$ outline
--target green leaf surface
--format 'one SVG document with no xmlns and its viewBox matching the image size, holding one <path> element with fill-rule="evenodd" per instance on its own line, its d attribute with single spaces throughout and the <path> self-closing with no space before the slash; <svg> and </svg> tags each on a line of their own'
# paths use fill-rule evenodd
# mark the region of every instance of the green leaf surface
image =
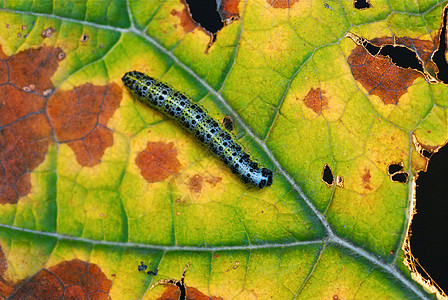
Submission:
<svg viewBox="0 0 448 300">
<path fill-rule="evenodd" d="M 436 49 L 444 4 L 433 1 L 375 1 L 370 9 L 356 10 L 351 1 L 288 1 L 256 0 L 225 2 L 235 18 L 217 34 L 215 43 L 208 47 L 211 38 L 199 24 L 193 22 L 183 1 L 22 1 L 0 2 L 0 154 L 0 258 L 0 296 L 10 299 L 72 297 L 127 299 L 177 299 L 181 293 L 174 285 L 151 286 L 162 279 L 180 280 L 186 264 L 185 282 L 188 299 L 353 299 L 436 299 L 436 292 L 413 281 L 419 275 L 409 270 L 408 229 L 412 218 L 416 176 L 428 165 L 422 151 L 435 152 L 448 141 L 447 109 L 448 89 L 431 71 L 431 55 Z M 274 171 L 273 185 L 260 190 L 245 184 L 173 120 L 135 100 L 122 85 L 121 76 L 136 69 L 173 86 L 201 105 L 218 121 L 229 115 L 235 124 L 234 135 L 260 163 Z M 424 65 L 424 72 L 396 66 L 389 57 L 370 55 L 355 39 L 363 37 L 377 46 L 400 44 L 417 53 Z M 137 271 L 142 261 L 156 276 Z M 331 170 L 330 180 L 323 180 L 323 173 Z"/>
</svg>

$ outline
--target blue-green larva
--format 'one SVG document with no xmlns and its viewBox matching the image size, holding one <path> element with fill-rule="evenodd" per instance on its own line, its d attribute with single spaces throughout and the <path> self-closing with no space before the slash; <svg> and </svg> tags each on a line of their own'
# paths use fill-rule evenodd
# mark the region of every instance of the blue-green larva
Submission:
<svg viewBox="0 0 448 300">
<path fill-rule="evenodd" d="M 125 74 L 122 79 L 124 84 L 133 96 L 143 103 L 156 110 L 177 121 L 182 127 L 186 131 L 194 135 L 200 143 L 204 145 L 227 165 L 231 169 L 233 173 L 240 177 L 243 182 L 252 184 L 260 189 L 271 185 L 273 176 L 272 171 L 266 168 L 260 168 L 257 164 L 236 140 L 232 134 L 225 129 L 223 125 L 213 119 L 207 114 L 206 110 L 199 105 L 194 103 L 181 93 L 145 74 L 137 71 L 132 71 Z"/>
</svg>

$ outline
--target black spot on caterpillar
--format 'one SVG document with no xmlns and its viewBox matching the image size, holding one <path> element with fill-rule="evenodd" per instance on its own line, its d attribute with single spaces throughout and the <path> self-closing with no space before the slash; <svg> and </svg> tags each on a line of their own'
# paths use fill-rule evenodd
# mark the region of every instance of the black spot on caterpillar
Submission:
<svg viewBox="0 0 448 300">
<path fill-rule="evenodd" d="M 240 177 L 244 183 L 249 183 L 261 189 L 272 184 L 272 171 L 266 168 L 260 168 L 256 162 L 244 151 L 242 146 L 237 142 L 233 135 L 224 128 L 223 125 L 211 118 L 203 107 L 194 103 L 184 95 L 179 92 L 147 75 L 137 71 L 133 71 L 125 74 L 122 79 L 124 84 L 133 96 L 143 103 L 156 110 L 177 121 L 182 127 L 186 131 L 194 135 L 200 143 L 204 145 L 230 168 L 233 173 Z"/>
</svg>

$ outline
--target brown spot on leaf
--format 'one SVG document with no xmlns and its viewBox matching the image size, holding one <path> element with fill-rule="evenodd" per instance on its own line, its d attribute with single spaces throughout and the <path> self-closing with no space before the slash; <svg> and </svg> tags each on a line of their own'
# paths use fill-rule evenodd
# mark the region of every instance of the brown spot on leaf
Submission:
<svg viewBox="0 0 448 300">
<path fill-rule="evenodd" d="M 0 200 L 1 203 L 16 203 L 20 196 L 28 194 L 31 188 L 29 172 L 38 166 L 43 160 L 48 149 L 48 145 L 52 140 L 52 132 L 44 113 L 36 113 L 23 118 L 18 121 L 6 126 L 0 130 L 0 148 L 1 154 L 0 177 L 1 181 Z"/>
<path fill-rule="evenodd" d="M 0 48 L 0 92 L 2 96 L 0 103 L 0 203 L 16 203 L 20 197 L 29 193 L 31 188 L 30 174 L 44 159 L 50 144 L 54 142 L 54 133 L 60 142 L 67 142 L 74 150 L 80 164 L 92 166 L 100 161 L 106 147 L 112 145 L 112 134 L 106 127 L 107 122 L 119 104 L 121 97 L 121 90 L 118 85 L 113 84 L 106 87 L 95 87 L 91 85 L 85 85 L 74 90 L 65 92 L 60 91 L 54 94 L 48 99 L 54 89 L 50 79 L 58 66 L 62 51 L 60 48 L 43 47 L 20 52 L 11 57 L 7 57 Z"/>
<path fill-rule="evenodd" d="M 198 24 L 195 23 L 191 16 L 191 15 L 188 10 L 187 6 L 184 1 L 180 0 L 181 3 L 185 5 L 182 11 L 178 11 L 174 9 L 171 11 L 171 15 L 176 16 L 180 19 L 180 24 L 186 33 L 193 31 L 197 26 L 198 28 Z"/>
<path fill-rule="evenodd" d="M 240 0 L 222 0 L 219 10 L 218 8 L 222 20 L 227 24 L 229 24 L 234 20 L 239 19 L 239 6 Z"/>
<path fill-rule="evenodd" d="M 53 87 L 51 81 L 51 77 L 58 67 L 58 61 L 57 57 L 62 50 L 60 48 L 44 47 L 36 49 L 30 49 L 19 53 L 9 58 L 7 61 L 9 68 L 9 73 L 10 77 L 9 82 L 12 86 L 22 89 L 22 88 L 31 84 L 34 84 L 36 93 L 41 94 L 45 90 Z"/>
<path fill-rule="evenodd" d="M 44 112 L 46 99 L 38 93 L 51 86 L 50 77 L 57 67 L 56 55 L 62 50 L 58 49 L 48 48 L 32 49 L 19 53 L 9 59 L 0 48 L 0 65 L 1 71 L 0 80 L 4 83 L 0 88 L 1 98 L 0 103 L 0 203 L 16 203 L 19 197 L 28 194 L 31 188 L 29 173 L 42 162 L 48 149 L 48 144 L 53 140 L 52 131 Z M 34 93 L 28 93 L 22 89 L 29 86 L 34 86 Z"/>
<path fill-rule="evenodd" d="M 221 177 L 216 177 L 210 176 L 212 177 L 206 177 L 205 181 L 211 185 L 213 187 L 214 187 L 223 180 L 222 179 Z"/>
<path fill-rule="evenodd" d="M 178 174 L 181 168 L 181 165 L 177 158 L 177 150 L 172 142 L 168 143 L 160 142 L 148 142 L 145 149 L 136 156 L 136 163 L 140 168 L 142 176 L 150 183 L 162 181 L 169 177 L 169 176 Z"/>
<path fill-rule="evenodd" d="M 364 169 L 364 173 L 362 174 L 363 186 L 364 188 L 368 190 L 372 190 L 372 187 L 370 185 L 370 181 L 371 177 L 370 170 L 368 169 Z"/>
<path fill-rule="evenodd" d="M 31 278 L 29 282 L 25 282 L 9 299 L 35 299 L 62 298 L 64 292 L 64 288 L 62 284 L 58 279 L 56 275 L 51 273 L 47 269 L 43 269 Z"/>
<path fill-rule="evenodd" d="M 117 84 L 113 83 L 108 86 L 94 86 L 88 83 L 67 91 L 58 91 L 51 96 L 48 102 L 48 106 L 47 111 L 58 142 L 63 143 L 67 143 L 75 153 L 78 163 L 83 166 L 92 166 L 99 164 L 106 148 L 111 146 L 113 142 L 113 138 L 112 131 L 106 127 L 108 121 L 119 105 L 122 95 L 121 89 Z"/>
<path fill-rule="evenodd" d="M 204 180 L 202 176 L 199 174 L 195 174 L 194 176 L 189 179 L 187 183 L 189 188 L 191 192 L 199 194 L 200 193 L 202 189 L 202 185 Z"/>
<path fill-rule="evenodd" d="M 45 98 L 34 94 L 29 93 L 20 88 L 15 87 L 10 84 L 5 85 L 0 87 L 0 91 L 2 95 L 2 99 L 0 101 L 0 126 L 7 126 L 11 124 L 29 116 L 37 114 L 42 113 L 45 105 Z M 14 99 L 17 101 L 12 101 Z"/>
<path fill-rule="evenodd" d="M 395 44 L 405 46 L 410 49 L 414 49 L 423 62 L 427 63 L 426 62 L 430 61 L 433 51 L 436 49 L 434 43 L 430 41 L 426 40 L 422 40 L 409 38 L 405 37 L 397 37 L 395 40 Z M 392 39 L 389 40 L 393 41 Z"/>
<path fill-rule="evenodd" d="M 112 281 L 108 279 L 97 265 L 85 262 L 77 259 L 66 262 L 62 262 L 48 269 L 43 269 L 21 284 L 16 286 L 16 292 L 8 299 L 100 299 L 111 299 L 108 294 L 112 284 Z"/>
<path fill-rule="evenodd" d="M 8 82 L 9 80 L 9 71 L 8 64 L 5 60 L 4 62 L 4 58 L 1 58 L 0 63 L 0 85 L 2 85 Z"/>
<path fill-rule="evenodd" d="M 199 174 L 196 174 L 188 180 L 187 183 L 189 190 L 197 195 L 201 193 L 203 186 L 204 182 L 208 184 L 212 187 L 216 187 L 216 185 L 222 181 L 222 177 L 206 176 L 205 177 Z"/>
<path fill-rule="evenodd" d="M 0 297 L 1 299 L 5 299 L 10 295 L 11 295 L 14 290 L 14 289 L 13 285 L 4 278 L 5 273 L 8 267 L 6 258 L 3 251 L 2 250 L 0 246 Z"/>
<path fill-rule="evenodd" d="M 272 6 L 274 8 L 289 8 L 293 6 L 298 0 L 267 0 L 268 4 Z"/>
<path fill-rule="evenodd" d="M 223 300 L 223 298 L 222 297 L 214 296 L 208 296 L 204 294 L 195 288 L 191 287 L 187 287 L 186 292 L 187 290 L 186 300 Z M 165 290 L 161 297 L 157 298 L 160 300 L 178 300 L 180 295 L 180 291 L 177 287 L 172 285 L 168 285 Z"/>
<path fill-rule="evenodd" d="M 320 115 L 322 113 L 322 109 L 327 108 L 328 106 L 328 101 L 326 97 L 324 96 L 325 92 L 326 91 L 323 91 L 319 88 L 313 89 L 312 87 L 303 100 L 305 105 L 309 108 L 313 110 L 316 114 Z"/>
<path fill-rule="evenodd" d="M 422 73 L 409 68 L 404 69 L 395 65 L 389 57 L 385 56 L 372 56 L 363 46 L 358 45 L 352 52 L 348 58 L 348 62 L 352 73 L 355 79 L 367 90 L 369 94 L 378 96 L 386 104 L 397 104 L 400 97 L 406 93 L 408 88 Z M 433 43 L 429 41 L 423 41 L 415 39 L 400 38 L 395 40 L 395 45 L 401 45 L 410 48 L 415 47 L 416 51 L 423 61 L 428 60 L 433 50 Z M 378 47 L 385 45 L 390 45 L 394 44 L 394 39 L 385 37 L 383 38 L 376 38 L 369 42 Z"/>
<path fill-rule="evenodd" d="M 371 56 L 362 46 L 357 46 L 349 57 L 348 61 L 350 65 L 353 76 L 367 90 L 369 94 L 379 96 L 384 103 L 385 104 L 397 104 L 400 97 L 407 92 L 407 88 L 411 85 L 414 80 L 420 76 L 418 72 L 411 70 L 407 70 L 394 66 L 388 57 Z"/>
<path fill-rule="evenodd" d="M 0 248 L 0 278 L 4 278 L 3 277 L 8 267 L 6 258 L 4 253 L 1 247 Z"/>
</svg>

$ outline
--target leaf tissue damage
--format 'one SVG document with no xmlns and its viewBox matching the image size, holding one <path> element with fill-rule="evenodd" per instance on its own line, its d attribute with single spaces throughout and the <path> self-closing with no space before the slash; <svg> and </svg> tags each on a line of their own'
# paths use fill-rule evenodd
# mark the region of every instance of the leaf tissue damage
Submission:
<svg viewBox="0 0 448 300">
<path fill-rule="evenodd" d="M 291 8 L 294 4 L 295 3 L 299 1 L 297 0 L 267 0 L 268 3 L 274 8 Z"/>
<path fill-rule="evenodd" d="M 110 299 L 109 292 L 113 282 L 107 278 L 98 265 L 90 263 L 77 259 L 61 262 L 51 267 L 42 269 L 33 275 L 25 279 L 14 282 L 8 281 L 4 276 L 8 267 L 4 252 L 0 249 L 0 297 L 3 299 L 66 299 Z"/>
<path fill-rule="evenodd" d="M 363 10 L 371 8 L 372 6 L 369 0 L 354 0 L 353 7 L 359 10 Z"/>
<path fill-rule="evenodd" d="M 395 182 L 406 183 L 409 176 L 409 174 L 403 170 L 403 164 L 402 162 L 398 164 L 397 163 L 393 163 L 388 166 L 388 176 L 389 174 L 391 180 Z"/>
<path fill-rule="evenodd" d="M 0 203 L 16 203 L 20 197 L 29 193 L 31 189 L 30 174 L 36 167 L 42 163 L 51 143 L 64 143 L 71 147 L 79 164 L 83 166 L 94 166 L 100 162 L 106 148 L 112 145 L 113 141 L 112 131 L 106 127 L 107 122 L 119 105 L 121 98 L 121 88 L 113 83 L 106 86 L 95 86 L 91 84 L 85 84 L 68 91 L 59 90 L 54 92 L 55 88 L 50 79 L 58 67 L 60 61 L 65 60 L 65 54 L 60 48 L 46 47 L 41 47 L 20 52 L 10 57 L 6 56 L 0 47 L 0 92 L 3 96 L 0 106 Z"/>
<path fill-rule="evenodd" d="M 376 38 L 370 41 L 363 37 L 358 36 L 350 32 L 345 35 L 352 39 L 358 46 L 352 52 L 348 58 L 348 62 L 354 77 L 371 95 L 378 95 L 385 104 L 397 104 L 401 96 L 407 92 L 407 88 L 412 84 L 414 80 L 420 76 L 424 76 L 427 81 L 431 83 L 441 83 L 448 84 L 448 64 L 445 56 L 447 44 L 446 43 L 448 5 L 445 5 L 443 12 L 441 25 L 437 36 L 433 42 L 429 41 L 402 37 L 395 38 L 389 37 Z"/>
<path fill-rule="evenodd" d="M 218 296 L 208 296 L 204 294 L 197 289 L 193 287 L 190 287 L 186 286 L 186 294 L 184 298 L 181 298 L 181 291 L 177 287 L 173 285 L 169 285 L 164 292 L 157 300 L 176 300 L 180 299 L 191 300 L 223 300 L 223 298 Z"/>
<path fill-rule="evenodd" d="M 321 115 L 322 114 L 322 110 L 328 107 L 328 99 L 324 96 L 325 92 L 319 88 L 311 88 L 303 100 L 304 104 L 309 108 L 313 110 L 317 115 Z"/>
<path fill-rule="evenodd" d="M 210 48 L 216 40 L 218 32 L 225 26 L 230 24 L 234 21 L 239 19 L 239 11 L 238 7 L 240 0 L 205 1 L 201 0 L 180 0 L 185 6 L 183 13 L 178 13 L 181 20 L 181 23 L 186 32 L 190 32 L 195 28 L 199 26 L 206 34 L 210 36 L 210 41 L 206 48 L 205 53 L 207 54 Z"/>
<path fill-rule="evenodd" d="M 172 142 L 168 143 L 160 142 L 148 142 L 146 148 L 138 154 L 135 161 L 141 171 L 142 176 L 146 179 L 147 182 L 152 183 L 162 181 L 171 176 L 179 173 L 182 167 L 177 158 L 177 151 Z"/>
<path fill-rule="evenodd" d="M 185 282 L 185 278 L 186 272 L 189 267 L 191 263 L 188 263 L 185 267 L 180 280 L 174 279 L 162 279 L 153 284 L 149 289 L 151 290 L 157 286 L 162 285 L 167 287 L 165 291 L 160 298 L 156 298 L 159 300 L 213 300 L 223 300 L 223 298 L 218 296 L 208 296 L 204 294 L 195 288 L 186 286 Z"/>
<path fill-rule="evenodd" d="M 334 176 L 332 170 L 328 165 L 329 164 L 325 164 L 323 169 L 322 176 L 322 181 L 329 187 L 333 185 L 334 183 Z"/>
<path fill-rule="evenodd" d="M 410 57 L 419 58 L 425 61 L 429 60 L 434 45 L 429 41 L 422 41 L 417 39 L 401 38 L 394 39 L 389 37 L 376 38 L 371 41 L 348 32 L 347 36 L 351 38 L 358 46 L 352 52 L 348 58 L 348 62 L 354 77 L 371 95 L 377 95 L 386 104 L 397 104 L 400 97 L 406 93 L 408 88 L 423 72 L 423 65 L 419 59 L 413 59 L 411 63 L 404 64 L 400 67 L 396 62 L 402 62 L 401 55 L 406 54 Z"/>
</svg>

